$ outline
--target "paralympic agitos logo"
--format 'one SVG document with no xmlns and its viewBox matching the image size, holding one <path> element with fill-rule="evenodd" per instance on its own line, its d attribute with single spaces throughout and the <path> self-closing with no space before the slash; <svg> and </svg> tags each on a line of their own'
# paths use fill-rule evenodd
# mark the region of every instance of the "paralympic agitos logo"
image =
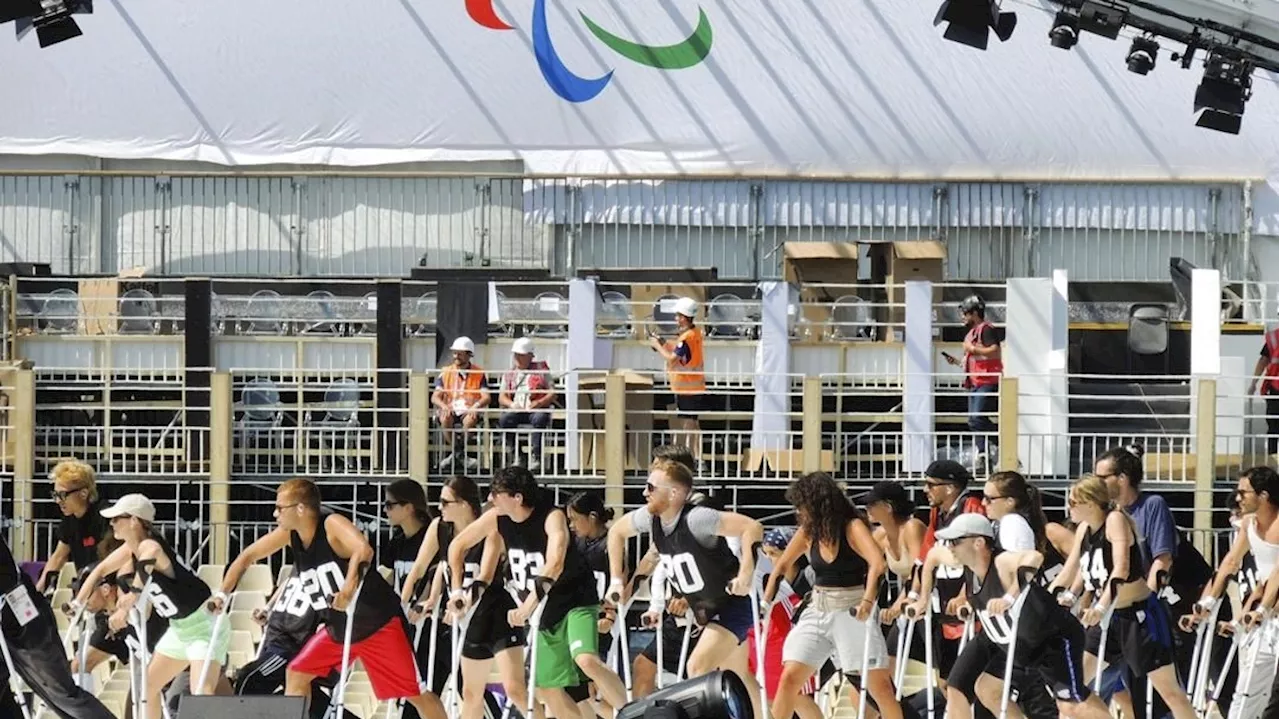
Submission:
<svg viewBox="0 0 1280 719">
<path fill-rule="evenodd" d="M 641 44 L 616 35 L 595 22 L 583 12 L 578 13 L 588 30 L 610 50 L 635 63 L 662 70 L 674 70 L 692 67 L 702 62 L 710 52 L 713 34 L 711 25 L 704 11 L 700 7 L 697 26 L 687 38 L 675 44 L 662 46 Z M 550 88 L 560 97 L 568 101 L 578 103 L 592 100 L 607 87 L 613 77 L 613 69 L 599 77 L 593 78 L 577 75 L 568 68 L 557 53 L 547 23 L 546 0 L 533 0 L 532 37 L 536 60 L 542 75 Z M 514 29 L 496 14 L 492 0 L 465 0 L 467 13 L 474 22 L 488 29 L 506 31 Z"/>
</svg>

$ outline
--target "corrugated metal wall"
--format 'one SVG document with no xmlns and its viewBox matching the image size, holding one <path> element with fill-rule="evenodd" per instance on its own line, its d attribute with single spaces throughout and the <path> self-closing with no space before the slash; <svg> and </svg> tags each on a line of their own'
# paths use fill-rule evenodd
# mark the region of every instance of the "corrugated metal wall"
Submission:
<svg viewBox="0 0 1280 719">
<path fill-rule="evenodd" d="M 724 278 L 759 279 L 780 276 L 781 243 L 796 240 L 869 242 L 942 237 L 949 248 L 948 280 L 991 280 L 1044 274 L 1064 266 L 1079 280 L 1165 280 L 1170 255 L 1223 270 L 1228 280 L 1245 279 L 1243 184 L 1159 184 L 884 183 L 781 180 L 616 180 L 495 177 L 0 175 L 0 261 L 48 262 L 59 272 L 111 272 L 139 266 L 154 274 L 301 276 L 399 275 L 420 262 L 439 267 L 466 266 L 548 267 L 561 276 L 581 267 L 716 266 Z"/>
</svg>

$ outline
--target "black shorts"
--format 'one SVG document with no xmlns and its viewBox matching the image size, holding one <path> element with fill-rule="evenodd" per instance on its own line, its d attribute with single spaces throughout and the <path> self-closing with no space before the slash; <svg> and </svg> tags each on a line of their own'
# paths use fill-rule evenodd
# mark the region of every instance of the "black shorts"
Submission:
<svg viewBox="0 0 1280 719">
<path fill-rule="evenodd" d="M 705 412 L 710 410 L 710 398 L 704 394 L 676 394 L 675 397 L 675 402 L 677 409 L 677 416 L 685 418 L 696 419 L 700 413 Z"/>
<path fill-rule="evenodd" d="M 509 624 L 508 613 L 515 606 L 504 590 L 498 590 L 503 592 L 502 597 L 508 597 L 507 601 L 500 600 L 484 602 L 477 608 L 468 626 L 462 649 L 462 656 L 467 659 L 478 660 L 492 659 L 496 654 L 510 648 L 525 646 L 526 633 L 524 627 L 513 627 Z"/>
<path fill-rule="evenodd" d="M 670 615 L 665 614 L 662 628 L 663 648 L 663 667 L 666 672 L 672 674 L 677 674 L 679 670 L 679 660 L 686 627 L 678 626 Z M 657 633 L 654 637 L 640 654 L 652 663 L 657 664 Z M 692 654 L 702 630 L 694 624 L 690 638 L 689 654 Z"/>
<path fill-rule="evenodd" d="M 1145 602 L 1114 611 L 1107 634 L 1107 644 L 1104 659 L 1110 665 L 1126 665 L 1133 674 L 1146 675 L 1173 662 L 1173 625 L 1166 606 L 1152 593 Z M 1102 631 L 1099 623 L 1086 631 L 1085 652 L 1098 657 Z"/>
<path fill-rule="evenodd" d="M 1013 669 L 1011 700 L 1017 703 L 1030 719 L 1054 719 L 1059 715 L 1054 699 L 1070 702 L 1081 702 L 1090 695 L 1083 674 L 1083 628 L 1073 621 L 1063 627 L 1063 634 L 1055 636 L 1035 647 L 1019 648 Z M 1003 682 L 1008 654 L 1004 646 L 995 643 L 983 632 L 979 631 L 960 653 L 948 679 L 948 685 L 963 692 L 970 702 L 976 702 L 974 687 L 980 675 L 987 674 Z"/>
</svg>

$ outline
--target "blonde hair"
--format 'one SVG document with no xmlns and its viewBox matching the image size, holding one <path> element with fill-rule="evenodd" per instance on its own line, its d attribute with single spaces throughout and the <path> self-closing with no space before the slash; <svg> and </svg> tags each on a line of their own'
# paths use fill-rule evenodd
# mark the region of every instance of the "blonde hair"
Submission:
<svg viewBox="0 0 1280 719">
<path fill-rule="evenodd" d="M 1136 524 L 1132 517 L 1122 508 L 1117 506 L 1103 477 L 1090 473 L 1084 475 L 1071 486 L 1069 496 L 1078 504 L 1093 504 L 1102 508 L 1105 514 L 1115 511 L 1120 512 L 1134 537 L 1136 543 L 1137 533 Z"/>
<path fill-rule="evenodd" d="M 55 482 L 61 481 L 73 486 L 72 491 L 87 490 L 90 504 L 98 502 L 99 497 L 96 482 L 96 474 L 93 468 L 86 463 L 72 459 L 58 461 L 50 474 L 50 479 Z"/>
</svg>

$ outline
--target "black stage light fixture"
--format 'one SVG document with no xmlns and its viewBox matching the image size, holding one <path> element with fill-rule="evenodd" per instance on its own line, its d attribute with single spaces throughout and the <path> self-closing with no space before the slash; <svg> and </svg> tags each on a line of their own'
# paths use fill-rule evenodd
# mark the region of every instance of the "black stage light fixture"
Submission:
<svg viewBox="0 0 1280 719">
<path fill-rule="evenodd" d="M 21 39 L 34 28 L 40 47 L 44 48 L 82 35 L 83 33 L 72 16 L 76 14 L 93 13 L 92 0 L 36 0 L 38 7 L 34 13 L 19 17 L 15 21 L 17 37 Z"/>
<path fill-rule="evenodd" d="M 1079 10 L 1079 28 L 1082 32 L 1086 32 L 1110 39 L 1116 39 L 1125 24 L 1128 11 L 1126 7 L 1110 2 L 1090 0 L 1085 0 Z"/>
<path fill-rule="evenodd" d="M 1159 52 L 1159 44 L 1151 37 L 1136 37 L 1132 43 L 1126 59 L 1126 64 L 1129 71 L 1141 75 L 1146 75 L 1154 68 Z"/>
<path fill-rule="evenodd" d="M 0 0 L 0 24 L 17 20 L 23 18 L 29 18 L 42 13 L 41 0 Z"/>
<path fill-rule="evenodd" d="M 744 683 L 734 672 L 721 670 L 672 685 L 628 704 L 618 711 L 615 719 L 754 719 L 752 699 Z"/>
<path fill-rule="evenodd" d="M 1079 37 L 1079 16 L 1071 12 L 1064 10 L 1056 13 L 1053 24 L 1048 35 L 1052 46 L 1060 49 L 1069 50 L 1077 44 Z"/>
<path fill-rule="evenodd" d="M 1000 7 L 996 0 L 944 0 L 934 20 L 935 27 L 944 22 L 948 23 L 943 38 L 982 50 L 988 49 L 989 30 L 994 30 L 998 38 L 1003 42 L 1010 38 L 1016 26 L 1016 14 L 1011 12 L 1000 12 Z"/>
<path fill-rule="evenodd" d="M 1246 103 L 1251 95 L 1251 66 L 1248 62 L 1213 51 L 1205 62 L 1205 75 L 1195 94 L 1194 109 L 1198 114 L 1196 126 L 1231 134 L 1239 134 Z"/>
</svg>

